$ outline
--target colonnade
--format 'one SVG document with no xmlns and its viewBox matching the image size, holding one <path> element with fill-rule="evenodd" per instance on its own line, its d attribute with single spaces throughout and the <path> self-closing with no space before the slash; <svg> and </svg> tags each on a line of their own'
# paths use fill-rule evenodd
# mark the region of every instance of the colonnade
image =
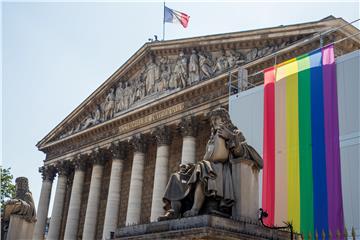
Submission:
<svg viewBox="0 0 360 240">
<path fill-rule="evenodd" d="M 64 235 L 64 239 L 77 239 L 79 228 L 80 213 L 86 167 L 92 167 L 90 185 L 86 208 L 84 224 L 82 234 L 82 239 L 96 239 L 101 189 L 105 161 L 111 161 L 111 172 L 103 228 L 103 239 L 110 239 L 110 232 L 114 232 L 118 225 L 118 219 L 120 207 L 122 173 L 128 145 L 130 144 L 133 150 L 133 157 L 127 208 L 126 219 L 126 225 L 136 224 L 140 223 L 144 174 L 144 167 L 146 163 L 147 137 L 142 134 L 137 134 L 130 138 L 129 144 L 119 141 L 114 141 L 108 149 L 94 149 L 91 153 L 78 155 L 71 159 L 58 162 L 54 165 L 46 165 L 40 168 L 43 179 L 38 208 L 38 214 L 34 232 L 33 239 L 43 239 L 46 225 L 50 200 L 52 185 L 55 176 L 58 176 L 54 202 L 47 239 L 60 239 L 61 223 L 64 217 L 65 200 L 70 174 L 74 173 Z M 162 199 L 169 176 L 168 167 L 170 154 L 171 132 L 168 126 L 157 127 L 152 133 L 157 143 L 150 221 L 155 221 L 164 213 Z M 195 163 L 195 139 L 197 130 L 194 118 L 190 117 L 182 120 L 179 126 L 183 139 L 181 163 Z"/>
</svg>

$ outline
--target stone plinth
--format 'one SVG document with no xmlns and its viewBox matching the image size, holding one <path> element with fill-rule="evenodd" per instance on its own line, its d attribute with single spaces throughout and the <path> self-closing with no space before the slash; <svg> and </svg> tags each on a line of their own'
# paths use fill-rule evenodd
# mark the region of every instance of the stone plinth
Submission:
<svg viewBox="0 0 360 240">
<path fill-rule="evenodd" d="M 235 202 L 233 206 L 232 213 L 233 218 L 246 218 L 256 220 L 258 216 L 257 212 L 259 208 L 259 186 L 258 181 L 259 169 L 254 161 L 246 159 L 239 158 L 231 160 L 232 168 L 232 175 L 234 186 Z"/>
<path fill-rule="evenodd" d="M 148 224 L 144 224 L 129 226 L 117 229 L 115 233 L 115 239 L 184 239 L 245 239 L 285 239 L 290 239 L 290 232 L 268 229 L 262 226 L 256 221 L 252 221 L 240 219 L 236 220 L 232 219 L 209 215 L 202 215 L 200 216 L 193 217 L 157 222 L 153 222 Z"/>
<path fill-rule="evenodd" d="M 11 215 L 10 220 L 9 226 L 7 234 L 6 240 L 28 239 L 32 239 L 33 234 L 35 225 L 35 222 L 28 222 L 21 217 L 22 216 L 15 215 Z"/>
</svg>

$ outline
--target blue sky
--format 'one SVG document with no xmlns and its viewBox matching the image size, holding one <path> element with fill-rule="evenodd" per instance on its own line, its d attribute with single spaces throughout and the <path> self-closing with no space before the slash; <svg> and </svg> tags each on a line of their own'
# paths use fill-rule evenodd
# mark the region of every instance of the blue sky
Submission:
<svg viewBox="0 0 360 240">
<path fill-rule="evenodd" d="M 162 39 L 163 2 L 120 2 L 102 3 L 98 2 L 60 3 L 41 2 L 27 3 L 2 2 L 1 9 L 2 36 L 1 40 L 2 66 L 1 131 L 2 135 L 1 142 L 2 163 L 3 167 L 11 167 L 15 177 L 24 176 L 29 178 L 31 188 L 37 206 L 41 185 L 41 177 L 37 170 L 46 156 L 37 150 L 35 144 L 40 140 L 88 96 L 147 41 L 156 34 Z M 285 2 L 225 2 L 221 3 L 211 2 L 193 2 L 167 2 L 168 7 L 187 13 L 191 17 L 188 29 L 183 29 L 180 25 L 166 24 L 166 39 L 172 39 L 247 30 L 314 21 L 333 15 L 351 21 L 359 18 L 359 3 L 355 1 L 351 2 L 320 2 L 316 3 L 304 2 L 289 3 Z M 55 191 L 55 180 L 52 197 Z M 359 22 L 355 25 L 359 28 Z"/>
</svg>

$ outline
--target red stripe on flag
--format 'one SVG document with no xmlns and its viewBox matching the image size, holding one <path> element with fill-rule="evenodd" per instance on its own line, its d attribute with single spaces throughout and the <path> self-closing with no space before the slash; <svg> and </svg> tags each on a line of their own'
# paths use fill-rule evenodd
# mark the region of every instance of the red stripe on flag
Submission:
<svg viewBox="0 0 360 240">
<path fill-rule="evenodd" d="M 263 174 L 263 180 L 262 203 L 262 208 L 268 212 L 268 217 L 264 219 L 265 224 L 270 225 L 274 225 L 275 188 L 275 69 L 276 68 L 272 67 L 264 70 L 264 133 L 263 156 L 264 161 Z"/>
<path fill-rule="evenodd" d="M 181 13 L 180 20 L 180 22 L 185 29 L 188 25 L 189 20 L 190 16 L 184 13 Z"/>
</svg>

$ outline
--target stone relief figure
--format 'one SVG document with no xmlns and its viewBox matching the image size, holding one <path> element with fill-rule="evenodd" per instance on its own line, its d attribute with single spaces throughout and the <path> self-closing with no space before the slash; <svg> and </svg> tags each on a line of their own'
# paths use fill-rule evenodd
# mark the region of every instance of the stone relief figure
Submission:
<svg viewBox="0 0 360 240">
<path fill-rule="evenodd" d="M 164 91 L 169 89 L 169 86 L 171 75 L 170 67 L 168 59 L 163 57 L 160 61 L 161 65 L 160 66 L 161 73 L 160 78 L 162 82 L 163 88 Z"/>
<path fill-rule="evenodd" d="M 123 105 L 123 110 L 125 110 L 129 108 L 130 98 L 131 91 L 130 89 L 129 82 L 127 82 L 126 81 L 124 90 Z"/>
<path fill-rule="evenodd" d="M 183 52 L 182 51 L 179 53 L 179 57 L 175 65 L 173 74 L 173 78 L 171 82 L 171 89 L 179 87 L 183 88 L 186 87 L 186 84 L 188 76 L 188 66 L 187 59 Z"/>
<path fill-rule="evenodd" d="M 213 75 L 213 71 L 211 65 L 212 67 L 212 63 L 207 56 L 203 53 L 199 53 L 199 59 L 200 71 L 202 75 L 202 79 L 209 78 Z"/>
<path fill-rule="evenodd" d="M 192 50 L 192 53 L 189 60 L 189 76 L 188 85 L 194 84 L 200 80 L 199 67 L 199 62 L 198 57 L 195 50 Z"/>
<path fill-rule="evenodd" d="M 115 92 L 115 112 L 119 112 L 119 111 L 123 110 L 124 94 L 123 82 L 119 81 L 118 85 Z"/>
<path fill-rule="evenodd" d="M 141 74 L 137 79 L 136 81 L 134 97 L 134 102 L 135 102 L 141 99 L 145 96 L 145 85 L 142 79 L 142 78 Z"/>
<path fill-rule="evenodd" d="M 19 177 L 15 179 L 16 187 L 16 194 L 14 198 L 4 203 L 4 207 L 3 218 L 4 223 L 5 223 L 10 221 L 10 216 L 14 214 L 20 216 L 28 222 L 32 222 L 36 221 L 36 214 L 35 207 L 33 199 L 32 194 L 29 190 L 28 179 L 24 177 Z"/>
<path fill-rule="evenodd" d="M 180 166 L 180 171 L 171 175 L 165 191 L 163 200 L 166 214 L 158 219 L 163 220 L 181 217 L 186 217 L 193 216 L 204 213 L 211 213 L 223 216 L 231 216 L 231 208 L 235 199 L 233 181 L 232 183 L 231 159 L 240 158 L 248 159 L 254 162 L 257 166 L 262 167 L 263 161 L 259 154 L 247 143 L 243 135 L 231 121 L 228 112 L 223 108 L 218 108 L 210 112 L 211 135 L 206 147 L 206 151 L 203 159 L 194 165 Z"/>
<path fill-rule="evenodd" d="M 147 66 L 147 68 L 145 74 L 146 84 L 146 95 L 149 95 L 155 91 L 155 84 L 158 79 L 159 79 L 160 75 L 159 71 L 159 67 L 155 62 L 155 57 L 153 56 L 151 56 L 150 61 Z"/>
<path fill-rule="evenodd" d="M 128 108 L 134 103 L 135 95 L 136 87 L 133 83 L 132 85 L 129 81 L 127 90 L 128 102 Z"/>
<path fill-rule="evenodd" d="M 90 116 L 85 119 L 81 125 L 81 130 L 84 129 L 89 128 L 87 127 L 95 125 L 101 122 L 101 113 L 100 106 L 97 106 L 95 111 L 92 113 L 90 113 Z"/>
<path fill-rule="evenodd" d="M 105 100 L 104 107 L 103 117 L 104 121 L 108 120 L 112 118 L 114 114 L 115 100 L 115 92 L 114 88 L 111 88 Z"/>
<path fill-rule="evenodd" d="M 214 72 L 219 73 L 223 72 L 229 68 L 229 64 L 227 56 L 226 58 L 225 50 L 221 50 L 221 54 L 217 59 L 216 64 L 214 70 Z"/>
</svg>

